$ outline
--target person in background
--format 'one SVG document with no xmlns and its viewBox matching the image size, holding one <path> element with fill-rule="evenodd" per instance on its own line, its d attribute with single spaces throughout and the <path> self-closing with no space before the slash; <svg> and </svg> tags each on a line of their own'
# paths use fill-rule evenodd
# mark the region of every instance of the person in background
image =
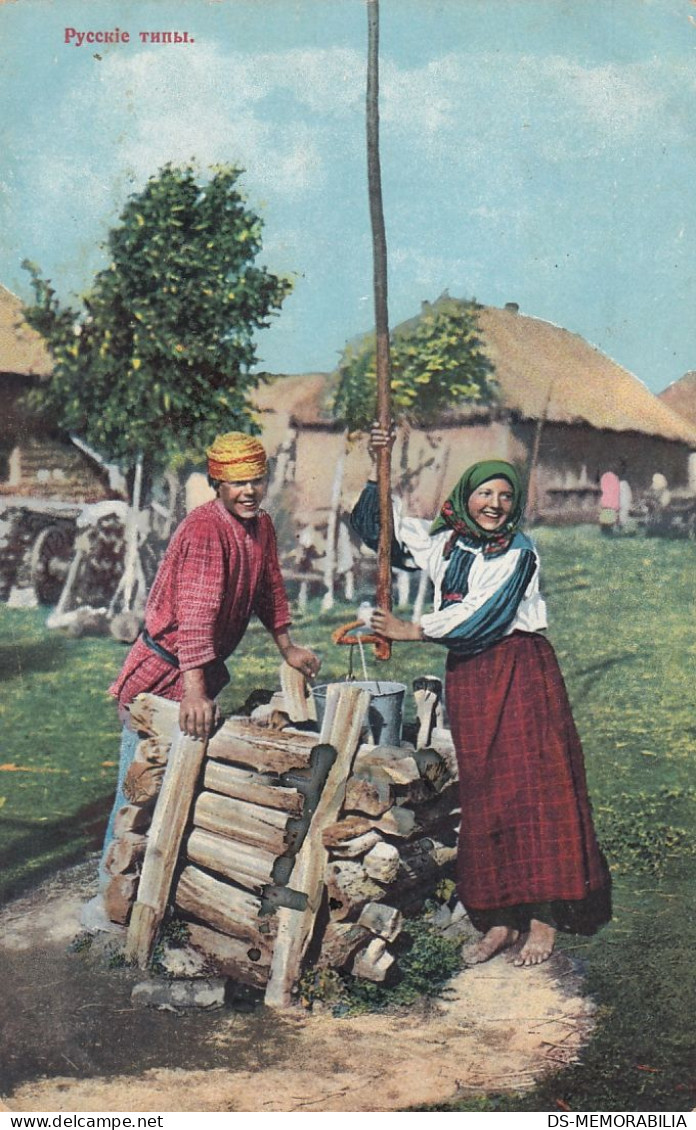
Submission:
<svg viewBox="0 0 696 1130">
<path fill-rule="evenodd" d="M 433 523 L 402 516 L 395 506 L 393 563 L 425 570 L 434 584 L 434 610 L 415 623 L 405 621 L 383 608 L 373 611 L 371 629 L 394 641 L 409 640 L 437 643 L 447 648 L 445 699 L 458 762 L 461 812 L 457 865 L 457 893 L 481 939 L 464 948 L 466 963 L 480 963 L 509 948 L 514 965 L 532 966 L 550 958 L 558 930 L 590 935 L 611 918 L 610 875 L 595 836 L 586 785 L 583 754 L 555 653 L 545 635 L 547 610 L 539 589 L 539 557 L 532 543 L 519 528 L 523 513 L 523 491 L 517 471 L 510 463 L 495 459 L 472 464 L 463 474 Z M 369 480 L 352 513 L 353 526 L 367 545 L 376 549 L 379 534 L 377 485 Z M 393 442 L 394 435 L 374 426 L 370 451 Z"/>
<path fill-rule="evenodd" d="M 618 475 L 608 470 L 600 478 L 601 493 L 599 519 L 601 533 L 605 535 L 611 535 L 615 533 L 619 522 L 620 500 L 620 481 Z"/>
</svg>

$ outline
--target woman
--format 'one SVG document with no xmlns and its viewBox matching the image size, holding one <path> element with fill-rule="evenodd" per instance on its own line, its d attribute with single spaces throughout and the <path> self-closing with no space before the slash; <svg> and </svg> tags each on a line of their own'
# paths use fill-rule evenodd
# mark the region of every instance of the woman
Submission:
<svg viewBox="0 0 696 1130">
<path fill-rule="evenodd" d="M 393 561 L 397 566 L 425 569 L 434 584 L 434 610 L 414 625 L 381 608 L 373 612 L 371 628 L 392 640 L 423 640 L 447 646 L 446 703 L 459 766 L 461 817 L 457 862 L 458 894 L 481 938 L 463 951 L 468 965 L 485 961 L 504 949 L 513 948 L 514 965 L 531 966 L 547 960 L 553 951 L 556 929 L 590 935 L 611 918 L 609 871 L 595 838 L 585 779 L 583 756 L 555 653 L 544 635 L 547 611 L 539 590 L 539 557 L 530 540 L 518 529 L 523 513 L 523 491 L 516 469 L 506 461 L 490 460 L 470 466 L 459 481 L 433 524 L 395 514 Z M 376 483 L 369 481 L 352 514 L 353 526 L 367 544 L 376 549 L 379 527 Z M 371 450 L 393 442 L 393 437 L 375 426 L 371 436 Z"/>
</svg>

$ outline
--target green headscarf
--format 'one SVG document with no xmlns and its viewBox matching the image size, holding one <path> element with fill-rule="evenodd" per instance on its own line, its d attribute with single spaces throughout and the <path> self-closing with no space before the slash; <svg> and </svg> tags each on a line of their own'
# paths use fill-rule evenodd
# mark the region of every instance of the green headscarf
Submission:
<svg viewBox="0 0 696 1130">
<path fill-rule="evenodd" d="M 484 460 L 471 465 L 461 477 L 444 503 L 439 516 L 433 522 L 430 529 L 431 536 L 447 528 L 453 529 L 454 533 L 477 541 L 491 543 L 491 550 L 504 551 L 522 518 L 524 509 L 524 492 L 520 477 L 513 464 L 500 460 Z M 513 494 L 512 510 L 504 526 L 495 531 L 485 531 L 470 516 L 467 505 L 470 495 L 487 480 L 504 477 L 510 484 Z"/>
</svg>

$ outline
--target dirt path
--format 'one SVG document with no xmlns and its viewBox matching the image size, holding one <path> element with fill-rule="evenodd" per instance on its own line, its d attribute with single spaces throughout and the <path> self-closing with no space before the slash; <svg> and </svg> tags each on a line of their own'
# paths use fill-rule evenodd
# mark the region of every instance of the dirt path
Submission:
<svg viewBox="0 0 696 1130">
<path fill-rule="evenodd" d="M 530 1088 L 543 1075 L 574 1058 L 590 1034 L 594 1005 L 579 995 L 579 981 L 567 957 L 556 955 L 544 968 L 517 970 L 501 957 L 458 975 L 434 1004 L 402 1014 L 376 1014 L 341 1020 L 324 1013 L 278 1015 L 262 1007 L 182 1015 L 133 1007 L 129 994 L 142 973 L 113 969 L 67 949 L 78 932 L 78 908 L 90 892 L 93 865 L 68 870 L 0 912 L 0 963 L 5 990 L 0 1005 L 3 1057 L 0 1091 L 8 1108 L 17 1111 L 150 1111 L 325 1112 L 394 1111 L 417 1105 L 452 1100 L 459 1095 Z"/>
</svg>

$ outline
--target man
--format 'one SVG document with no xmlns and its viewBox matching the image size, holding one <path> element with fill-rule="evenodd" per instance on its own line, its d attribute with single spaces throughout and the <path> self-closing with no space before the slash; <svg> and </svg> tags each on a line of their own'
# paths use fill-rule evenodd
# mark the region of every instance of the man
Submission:
<svg viewBox="0 0 696 1130">
<path fill-rule="evenodd" d="M 116 797 L 106 834 L 100 870 L 102 885 L 106 884 L 105 856 L 113 835 L 114 815 L 126 802 L 122 785 L 138 744 L 137 734 L 130 728 L 128 707 L 139 693 L 153 693 L 180 703 L 179 722 L 181 731 L 198 740 L 208 736 L 217 719 L 216 697 L 230 679 L 224 662 L 238 647 L 253 614 L 257 615 L 272 636 L 283 659 L 310 679 L 318 673 L 319 661 L 314 652 L 293 644 L 289 632 L 291 617 L 278 559 L 275 533 L 270 516 L 261 507 L 267 484 L 267 457 L 260 440 L 237 431 L 218 437 L 207 453 L 209 479 L 217 498 L 194 509 L 177 528 L 165 553 L 147 601 L 144 630 L 132 648 L 110 692 L 116 697 L 124 726 Z M 111 929 L 100 894 L 83 908 L 82 923 L 88 929 Z"/>
</svg>

